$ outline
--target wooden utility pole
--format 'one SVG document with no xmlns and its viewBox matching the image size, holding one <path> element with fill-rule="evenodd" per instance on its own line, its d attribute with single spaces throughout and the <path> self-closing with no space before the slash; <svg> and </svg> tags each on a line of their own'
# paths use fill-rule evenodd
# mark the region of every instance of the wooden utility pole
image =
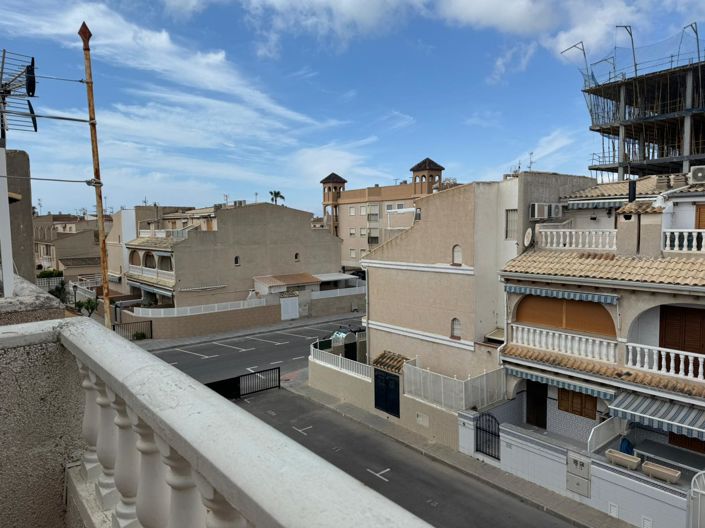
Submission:
<svg viewBox="0 0 705 528">
<path fill-rule="evenodd" d="M 93 86 L 91 61 L 89 43 L 92 34 L 84 21 L 78 31 L 83 43 L 85 70 L 85 80 L 87 95 L 94 178 L 92 184 L 95 188 L 96 202 L 96 211 L 99 235 L 101 276 L 104 316 L 104 324 L 108 329 L 112 329 L 109 289 L 107 254 L 102 192 L 102 181 L 101 181 L 95 112 Z"/>
</svg>

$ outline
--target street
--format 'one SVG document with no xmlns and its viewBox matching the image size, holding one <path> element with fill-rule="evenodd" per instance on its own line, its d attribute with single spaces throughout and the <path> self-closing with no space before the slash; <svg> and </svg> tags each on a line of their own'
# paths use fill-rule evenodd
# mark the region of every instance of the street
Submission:
<svg viewBox="0 0 705 528">
<path fill-rule="evenodd" d="M 332 322 L 305 324 L 293 328 L 228 339 L 217 340 L 199 344 L 192 344 L 154 351 L 156 356 L 180 369 L 202 383 L 207 383 L 229 378 L 250 372 L 278 366 L 283 374 L 307 367 L 307 360 L 310 344 L 317 339 L 325 338 L 342 325 L 352 323 L 360 325 L 360 317 L 337 320 Z"/>
</svg>

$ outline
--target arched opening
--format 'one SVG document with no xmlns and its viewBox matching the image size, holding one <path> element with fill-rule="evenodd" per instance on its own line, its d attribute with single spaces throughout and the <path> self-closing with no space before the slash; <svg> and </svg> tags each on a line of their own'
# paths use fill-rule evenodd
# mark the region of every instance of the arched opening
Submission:
<svg viewBox="0 0 705 528">
<path fill-rule="evenodd" d="M 297 251 L 294 255 L 294 260 L 295 262 L 299 262 L 300 260 L 300 255 Z"/>
<path fill-rule="evenodd" d="M 462 263 L 462 251 L 461 246 L 457 244 L 453 246 L 452 251 L 452 264 L 456 266 L 460 266 Z"/>
<path fill-rule="evenodd" d="M 616 337 L 616 332 L 614 322 L 610 313 L 602 304 L 593 302 L 569 300 L 527 295 L 518 304 L 514 320 L 518 323 L 542 326 L 595 334 L 612 337 Z"/>
<path fill-rule="evenodd" d="M 138 251 L 134 250 L 132 250 L 129 255 L 129 261 L 130 265 L 139 266 L 141 266 L 141 259 Z"/>
<path fill-rule="evenodd" d="M 159 256 L 158 263 L 159 270 L 166 271 L 173 271 L 173 262 L 171 257 L 167 256 Z"/>
<path fill-rule="evenodd" d="M 143 267 L 152 269 L 156 269 L 156 260 L 154 254 L 150 252 L 146 252 L 143 258 Z"/>
<path fill-rule="evenodd" d="M 234 259 L 234 265 L 236 266 L 240 266 L 240 258 L 239 256 L 235 256 Z"/>
<path fill-rule="evenodd" d="M 450 336 L 453 339 L 461 339 L 461 323 L 459 319 L 454 317 L 451 321 L 451 325 Z"/>
</svg>

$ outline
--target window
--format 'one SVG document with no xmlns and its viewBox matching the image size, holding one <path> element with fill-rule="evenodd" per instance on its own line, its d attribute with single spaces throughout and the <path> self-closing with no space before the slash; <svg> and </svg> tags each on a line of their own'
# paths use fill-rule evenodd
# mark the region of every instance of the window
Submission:
<svg viewBox="0 0 705 528">
<path fill-rule="evenodd" d="M 356 228 L 352 227 L 350 228 L 349 229 L 349 236 L 351 237 L 355 237 L 356 235 Z"/>
<path fill-rule="evenodd" d="M 365 206 L 360 206 L 360 216 L 361 214 L 363 216 L 367 214 L 367 207 Z"/>
<path fill-rule="evenodd" d="M 359 228 L 359 233 L 360 237 L 366 237 L 367 235 L 367 229 L 363 227 Z"/>
<path fill-rule="evenodd" d="M 506 209 L 505 212 L 505 240 L 517 240 L 518 220 L 518 209 Z"/>
<path fill-rule="evenodd" d="M 367 250 L 363 249 L 361 249 L 360 252 L 360 256 L 361 258 L 365 256 L 368 252 Z"/>
<path fill-rule="evenodd" d="M 462 264 L 462 250 L 460 245 L 454 245 L 452 249 L 452 265 L 459 266 Z"/>
<path fill-rule="evenodd" d="M 596 406 L 597 402 L 596 397 L 581 393 L 564 389 L 558 389 L 558 408 L 559 410 L 594 420 L 596 420 Z"/>
<path fill-rule="evenodd" d="M 669 432 L 669 436 L 668 443 L 675 446 L 694 451 L 705 453 L 705 442 L 696 438 L 689 437 L 685 435 L 679 434 L 673 432 Z"/>
<path fill-rule="evenodd" d="M 402 203 L 397 203 L 396 206 L 397 210 L 402 209 L 404 208 L 404 204 Z"/>
<path fill-rule="evenodd" d="M 295 262 L 299 262 L 300 260 L 300 255 L 297 251 L 294 255 L 294 260 Z"/>
<path fill-rule="evenodd" d="M 451 321 L 451 332 L 450 337 L 453 339 L 458 339 L 458 341 L 461 337 L 461 324 L 459 319 L 455 318 L 454 317 Z"/>
<path fill-rule="evenodd" d="M 355 249 L 351 249 L 350 248 L 349 253 L 350 258 L 356 258 L 356 251 Z"/>
<path fill-rule="evenodd" d="M 393 210 L 393 204 L 386 204 L 386 211 L 390 211 Z"/>
<path fill-rule="evenodd" d="M 354 206 L 350 206 L 349 209 L 349 216 L 355 216 L 356 214 L 356 207 Z"/>
<path fill-rule="evenodd" d="M 143 260 L 143 265 L 145 268 L 156 269 L 157 266 L 156 259 L 153 253 L 149 252 L 148 252 L 144 255 Z"/>
<path fill-rule="evenodd" d="M 234 265 L 236 266 L 240 266 L 240 258 L 239 256 L 235 256 L 234 259 Z"/>
</svg>

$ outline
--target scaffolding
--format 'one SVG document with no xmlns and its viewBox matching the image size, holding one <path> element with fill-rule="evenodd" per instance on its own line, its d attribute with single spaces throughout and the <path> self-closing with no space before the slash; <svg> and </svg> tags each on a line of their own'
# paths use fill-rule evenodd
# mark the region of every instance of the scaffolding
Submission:
<svg viewBox="0 0 705 528">
<path fill-rule="evenodd" d="M 601 60 L 588 64 L 581 70 L 584 80 L 583 91 L 591 119 L 590 129 L 601 136 L 601 151 L 593 154 L 589 169 L 602 175 L 603 179 L 622 179 L 653 174 L 666 174 L 689 171 L 692 165 L 705 164 L 705 86 L 703 76 L 705 65 L 702 54 L 705 47 L 699 38 L 696 23 L 685 27 L 681 34 L 651 45 L 642 47 L 615 47 L 611 54 Z M 625 27 L 631 38 L 631 28 Z"/>
</svg>

